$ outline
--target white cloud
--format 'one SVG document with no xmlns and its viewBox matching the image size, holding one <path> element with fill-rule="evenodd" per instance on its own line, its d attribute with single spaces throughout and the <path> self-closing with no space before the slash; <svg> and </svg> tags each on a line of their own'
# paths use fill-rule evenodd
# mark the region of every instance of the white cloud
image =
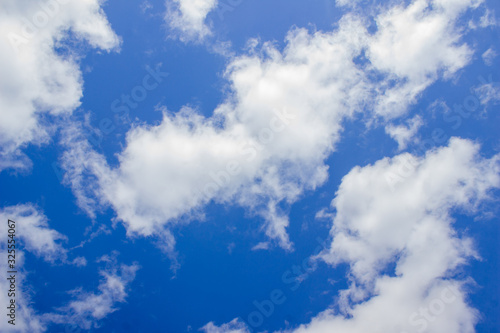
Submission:
<svg viewBox="0 0 500 333">
<path fill-rule="evenodd" d="M 498 103 L 500 100 L 500 86 L 499 82 L 492 82 L 488 83 L 485 83 L 474 89 L 475 94 L 477 95 L 479 99 L 481 104 L 486 105 L 490 103 L 491 102 Z"/>
<path fill-rule="evenodd" d="M 479 26 L 480 25 L 483 28 L 491 26 L 496 26 L 498 25 L 496 19 L 494 11 L 490 11 L 488 8 L 485 12 L 485 14 L 481 17 Z"/>
<path fill-rule="evenodd" d="M 79 267 L 83 267 L 87 265 L 87 260 L 83 257 L 79 257 L 75 258 L 72 262 L 75 266 Z"/>
<path fill-rule="evenodd" d="M 46 261 L 53 262 L 57 260 L 65 260 L 67 256 L 67 250 L 62 246 L 60 241 L 65 241 L 66 237 L 54 230 L 49 228 L 47 217 L 31 204 L 18 204 L 20 205 L 5 207 L 0 210 L 0 220 L 7 221 L 8 219 L 16 221 L 16 238 L 22 241 L 22 248 L 40 257 L 43 257 Z M 0 224 L 0 229 L 3 235 L 7 235 L 7 222 Z M 0 240 L 3 247 L 7 239 Z"/>
<path fill-rule="evenodd" d="M 467 140 L 452 138 L 448 146 L 427 152 L 423 157 L 413 157 L 411 164 L 409 153 L 390 158 L 385 158 L 372 165 L 353 168 L 343 179 L 331 207 L 336 211 L 331 232 L 332 240 L 330 249 L 325 250 L 319 257 L 332 265 L 343 263 L 349 264 L 349 289 L 340 292 L 337 306 L 319 314 L 309 324 L 287 331 L 297 333 L 341 332 L 348 333 L 380 332 L 397 333 L 430 332 L 473 332 L 479 317 L 479 313 L 468 305 L 466 280 L 459 280 L 454 275 L 460 267 L 476 256 L 472 240 L 454 230 L 452 213 L 458 211 L 472 214 L 480 210 L 482 202 L 490 198 L 490 190 L 500 188 L 500 154 L 488 159 L 479 156 L 479 146 Z M 398 173 L 405 178 L 395 185 L 386 181 L 387 173 Z M 222 326 L 213 332 L 234 332 L 234 321 L 231 326 Z M 388 270 L 391 264 L 395 264 L 394 271 Z"/>
<path fill-rule="evenodd" d="M 5 311 L 2 319 L 0 323 L 0 331 L 7 333 L 29 333 L 37 333 L 45 331 L 46 327 L 36 312 L 32 307 L 31 296 L 29 292 L 29 284 L 26 280 L 27 277 L 25 272 L 22 268 L 22 263 L 24 260 L 24 254 L 20 251 L 16 253 L 16 264 L 17 272 L 15 275 L 15 295 L 11 293 L 10 295 L 15 297 L 9 297 L 10 285 L 10 280 L 6 280 L 12 276 L 6 272 L 10 270 L 7 264 L 7 260 L 0 261 L 0 268 L 2 271 L 2 278 L 0 282 L 0 287 L 3 291 L 0 295 L 0 303 Z M 6 316 L 11 312 L 7 307 L 11 305 L 10 299 L 15 299 L 15 318 Z M 4 247 L 2 245 L 2 253 L 7 253 Z M 7 322 L 14 319 L 14 325 Z"/>
<path fill-rule="evenodd" d="M 456 21 L 466 9 L 477 6 L 478 1 L 470 0 L 438 0 L 434 1 L 424 0 L 417 0 L 406 6 L 395 6 L 386 12 L 379 15 L 376 19 L 378 30 L 373 37 L 368 47 L 368 55 L 373 66 L 378 70 L 387 73 L 388 77 L 387 84 L 395 86 L 386 92 L 379 91 L 376 98 L 378 99 L 377 111 L 381 114 L 392 116 L 400 114 L 402 110 L 400 106 L 413 102 L 418 95 L 427 87 L 436 80 L 441 71 L 445 78 L 451 77 L 459 69 L 465 66 L 471 59 L 472 51 L 466 44 L 460 42 L 461 35 L 457 32 Z M 382 89 L 386 89 L 382 84 Z"/>
<path fill-rule="evenodd" d="M 109 268 L 99 271 L 103 278 L 98 288 L 100 293 L 94 293 L 82 292 L 80 288 L 73 291 L 75 299 L 54 313 L 39 314 L 32 308 L 31 297 L 34 292 L 28 281 L 28 271 L 25 267 L 25 253 L 30 252 L 47 261 L 74 265 L 78 267 L 86 266 L 87 262 L 84 257 L 77 257 L 71 261 L 67 260 L 67 251 L 60 243 L 67 238 L 49 227 L 47 217 L 31 204 L 21 204 L 0 209 L 0 233 L 4 236 L 0 240 L 0 249 L 3 253 L 7 253 L 7 246 L 14 244 L 14 242 L 9 243 L 7 220 L 15 221 L 15 268 L 7 267 L 7 260 L 1 260 L 0 268 L 4 272 L 15 270 L 15 298 L 16 309 L 15 326 L 11 325 L 5 320 L 0 321 L 0 332 L 15 332 L 32 333 L 45 332 L 49 326 L 55 323 L 62 324 L 75 324 L 86 329 L 97 326 L 99 320 L 116 310 L 115 305 L 120 302 L 125 302 L 127 285 L 135 278 L 135 273 L 139 268 L 138 264 L 117 266 L 116 257 L 107 257 L 106 264 Z M 5 291 L 0 294 L 0 304 L 10 304 L 10 297 L 6 294 L 10 287 L 10 281 L 3 277 L 0 282 L 0 288 Z"/>
<path fill-rule="evenodd" d="M 352 9 L 357 8 L 361 8 L 370 10 L 373 9 L 374 5 L 376 4 L 376 0 L 335 0 L 335 3 L 337 7 L 347 7 Z"/>
<path fill-rule="evenodd" d="M 234 320 L 226 324 L 221 325 L 220 327 L 215 325 L 212 321 L 200 329 L 200 331 L 202 331 L 206 333 L 247 333 L 249 332 L 244 324 L 240 322 L 236 319 L 234 319 Z"/>
<path fill-rule="evenodd" d="M 190 41 L 201 41 L 206 37 L 212 34 L 210 27 L 206 21 L 206 18 L 209 13 L 217 7 L 218 1 L 216 0 L 167 0 L 167 12 L 165 18 L 166 22 L 172 30 L 174 36 L 185 42 Z"/>
<path fill-rule="evenodd" d="M 344 177 L 332 205 L 336 211 L 331 234 L 333 238 L 331 246 L 321 257 L 333 266 L 344 261 L 350 265 L 350 288 L 342 293 L 340 301 L 350 318 L 328 311 L 318 316 L 308 325 L 300 327 L 294 332 L 321 332 L 325 331 L 360 332 L 373 331 L 396 332 L 473 332 L 478 318 L 477 312 L 468 306 L 464 281 L 453 280 L 455 270 L 472 256 L 476 255 L 470 239 L 457 233 L 452 226 L 453 220 L 449 213 L 458 210 L 474 213 L 482 201 L 489 199 L 489 190 L 500 187 L 500 155 L 487 160 L 479 155 L 479 146 L 467 140 L 452 138 L 448 146 L 429 152 L 422 158 L 410 158 L 407 153 L 391 159 L 383 159 L 372 165 L 361 168 L 357 167 Z M 385 177 L 389 172 L 405 178 L 396 184 L 388 182 Z M 396 264 L 393 277 L 383 271 L 392 263 Z M 421 312 L 427 308 L 429 313 Z"/>
<path fill-rule="evenodd" d="M 269 243 L 270 242 L 260 242 L 251 248 L 252 251 L 264 250 L 268 250 L 270 246 Z"/>
<path fill-rule="evenodd" d="M 361 168 L 357 167 L 344 177 L 332 205 L 337 210 L 332 231 L 333 240 L 331 250 L 323 258 L 330 263 L 335 264 L 345 261 L 354 263 L 351 270 L 354 277 L 361 282 L 373 280 L 385 263 L 396 255 L 408 251 L 408 244 L 413 241 L 417 242 L 413 246 L 421 246 L 418 239 L 413 239 L 420 232 L 430 232 L 433 227 L 438 238 L 438 231 L 442 231 L 442 236 L 454 236 L 449 227 L 451 221 L 447 212 L 454 207 L 460 207 L 469 211 L 473 210 L 476 204 L 488 197 L 488 190 L 499 185 L 499 155 L 487 161 L 478 156 L 479 146 L 466 140 L 452 138 L 448 147 L 428 152 L 424 158 L 417 158 L 405 153 L 391 159 L 383 159 L 371 166 Z M 420 275 L 438 276 L 433 270 L 440 272 L 454 265 L 441 262 L 441 266 L 428 265 L 420 270 Z M 454 237 L 450 237 L 442 246 L 451 246 Z M 409 259 L 402 258 L 400 264 Z M 435 248 L 437 257 L 439 248 Z"/>
<path fill-rule="evenodd" d="M 140 8 L 143 13 L 145 13 L 150 10 L 153 9 L 153 5 L 147 0 L 146 0 L 141 3 Z"/>
<path fill-rule="evenodd" d="M 30 168 L 20 149 L 29 143 L 38 145 L 47 142 L 53 129 L 46 125 L 45 118 L 69 113 L 79 105 L 82 94 L 82 84 L 81 73 L 78 67 L 78 51 L 68 46 L 66 41 L 75 40 L 88 43 L 94 48 L 98 48 L 108 51 L 119 47 L 119 40 L 110 27 L 100 6 L 103 1 L 97 0 L 81 0 L 77 1 L 53 0 L 42 2 L 31 0 L 5 0 L 0 2 L 0 154 L 2 161 L 0 168 Z"/>
<path fill-rule="evenodd" d="M 497 57 L 497 54 L 494 49 L 490 47 L 489 49 L 485 51 L 482 55 L 482 58 L 486 65 L 490 66 L 494 65 L 493 64 L 494 59 Z"/>
<path fill-rule="evenodd" d="M 12 169 L 18 172 L 26 172 L 30 170 L 32 166 L 32 162 L 24 153 L 19 150 L 5 150 L 0 152 L 0 171 L 7 169 Z"/>
<path fill-rule="evenodd" d="M 404 150 L 409 142 L 414 138 L 417 133 L 419 129 L 423 124 L 422 118 L 418 115 L 407 121 L 408 126 L 402 125 L 394 126 L 396 125 L 388 125 L 385 129 L 386 133 L 390 135 L 398 144 L 398 150 Z"/>
<path fill-rule="evenodd" d="M 48 313 L 43 316 L 43 320 L 49 323 L 66 324 L 76 325 L 87 330 L 94 328 L 99 327 L 99 321 L 107 316 L 111 313 L 117 310 L 116 303 L 122 303 L 126 301 L 128 284 L 132 282 L 135 278 L 136 273 L 139 267 L 136 263 L 132 265 L 122 265 L 105 270 L 100 270 L 100 275 L 103 277 L 98 287 L 100 293 L 85 292 L 80 289 L 72 291 L 75 300 L 70 301 L 67 305 L 58 309 L 56 313 Z"/>
<path fill-rule="evenodd" d="M 25 252 L 28 251 L 50 262 L 66 260 L 67 252 L 58 241 L 66 239 L 65 237 L 48 226 L 47 218 L 31 204 L 21 204 L 15 206 L 11 206 L 0 209 L 0 232 L 2 236 L 0 240 L 0 248 L 3 253 L 7 254 L 8 246 L 16 251 L 10 254 L 15 255 L 14 271 L 18 271 L 15 275 L 15 286 L 14 297 L 16 306 L 15 327 L 4 320 L 0 320 L 0 332 L 41 332 L 45 330 L 45 326 L 31 306 L 31 297 L 24 267 Z M 0 287 L 3 291 L 0 295 L 0 304 L 7 306 L 10 302 L 7 292 L 10 288 L 10 281 L 6 279 L 11 275 L 6 273 L 7 277 L 0 279 Z M 6 237 L 9 235 L 7 221 L 14 220 L 15 231 L 13 239 Z M 12 270 L 7 264 L 7 255 L 4 260 L 0 261 L 0 269 L 4 272 Z"/>
<path fill-rule="evenodd" d="M 443 75 L 447 78 L 466 65 L 472 52 L 467 45 L 460 43 L 460 34 L 452 29 L 463 10 L 476 5 L 471 1 L 417 1 L 407 6 L 397 6 L 381 13 L 377 18 L 378 32 L 369 34 L 364 18 L 349 14 L 342 18 L 335 31 L 311 33 L 304 29 L 292 29 L 287 36 L 285 49 L 280 51 L 270 43 L 264 43 L 259 50 L 254 42 L 247 54 L 232 58 L 225 75 L 231 86 L 230 94 L 216 109 L 212 117 L 206 118 L 187 107 L 174 114 L 165 109 L 163 120 L 156 126 L 137 125 L 128 133 L 125 147 L 119 155 L 119 166 L 110 168 L 104 157 L 94 152 L 82 137 L 77 137 L 78 129 L 69 131 L 65 143 L 69 149 L 63 157 L 63 163 L 68 172 L 65 179 L 72 186 L 80 206 L 92 216 L 95 207 L 110 205 L 127 228 L 129 235 L 163 234 L 172 225 L 202 217 L 202 208 L 209 202 L 240 205 L 264 219 L 266 235 L 285 249 L 293 248 L 285 229 L 288 225 L 287 207 L 308 190 L 313 190 L 326 181 L 328 168 L 324 161 L 333 152 L 341 134 L 343 121 L 361 112 L 367 122 L 377 118 L 384 122 L 403 115 L 421 91 Z M 170 244 L 164 248 L 173 249 L 174 238 L 169 235 Z"/>
</svg>

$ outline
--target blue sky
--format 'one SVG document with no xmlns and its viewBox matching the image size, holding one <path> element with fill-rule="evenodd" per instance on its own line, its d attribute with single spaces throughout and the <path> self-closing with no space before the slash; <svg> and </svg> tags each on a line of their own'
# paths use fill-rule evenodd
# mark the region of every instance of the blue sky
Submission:
<svg viewBox="0 0 500 333">
<path fill-rule="evenodd" d="M 2 304 L 5 314 L 9 303 L 7 275 L 8 219 L 16 221 L 16 325 L 3 313 L 0 332 L 194 332 L 217 333 L 277 332 L 311 333 L 330 332 L 500 332 L 499 248 L 500 122 L 499 2 L 491 0 L 348 1 L 342 0 L 287 1 L 210 0 L 66 1 L 5 0 L 0 6 L 0 199 Z"/>
</svg>

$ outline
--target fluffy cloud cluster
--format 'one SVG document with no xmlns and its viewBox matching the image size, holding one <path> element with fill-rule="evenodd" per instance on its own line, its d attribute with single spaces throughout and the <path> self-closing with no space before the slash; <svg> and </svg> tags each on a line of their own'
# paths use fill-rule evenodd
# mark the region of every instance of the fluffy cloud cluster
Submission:
<svg viewBox="0 0 500 333">
<path fill-rule="evenodd" d="M 387 91 L 377 91 L 377 109 L 379 113 L 387 115 L 396 115 L 401 113 L 400 105 L 404 100 L 413 101 L 427 87 L 437 79 L 438 73 L 442 70 L 444 78 L 449 78 L 459 69 L 468 64 L 473 51 L 465 44 L 461 44 L 455 21 L 466 10 L 478 6 L 481 1 L 465 0 L 416 0 L 406 7 L 398 6 L 391 8 L 376 19 L 378 30 L 371 42 L 368 49 L 368 55 L 372 64 L 380 71 L 387 73 L 389 80 L 385 83 L 396 86 Z"/>
<path fill-rule="evenodd" d="M 452 214 L 458 211 L 472 214 L 481 207 L 481 203 L 491 198 L 491 191 L 500 187 L 500 154 L 489 159 L 479 156 L 479 145 L 467 140 L 452 138 L 448 146 L 427 152 L 426 156 L 420 157 L 404 154 L 391 158 L 385 158 L 372 165 L 353 168 L 343 179 L 331 206 L 335 211 L 331 232 L 332 240 L 330 247 L 318 257 L 334 266 L 343 263 L 349 264 L 349 289 L 341 291 L 337 306 L 318 315 L 311 322 L 289 331 L 296 333 L 343 332 L 347 333 L 376 332 L 407 333 L 420 332 L 473 332 L 479 317 L 478 312 L 468 305 L 466 281 L 458 280 L 455 274 L 460 267 L 476 255 L 472 240 L 454 230 Z M 208 332 L 241 332 L 237 321 L 229 325 L 218 327 L 210 323 Z M 388 175 L 398 174 L 400 178 L 398 182 L 388 181 Z"/>
<path fill-rule="evenodd" d="M 48 141 L 52 130 L 45 122 L 47 117 L 70 113 L 79 105 L 82 94 L 82 83 L 81 74 L 78 64 L 78 52 L 68 45 L 75 40 L 88 43 L 91 47 L 109 51 L 119 46 L 119 40 L 112 30 L 100 6 L 103 1 L 97 0 L 80 0 L 76 1 L 60 0 L 39 1 L 31 0 L 4 0 L 0 4 L 0 168 L 29 168 L 30 162 L 20 149 L 29 144 L 40 144 Z"/>
<path fill-rule="evenodd" d="M 209 26 L 206 21 L 206 18 L 209 13 L 217 7 L 218 1 L 216 0 L 166 0 L 167 12 L 165 18 L 165 20 L 172 31 L 173 35 L 185 42 L 190 41 L 201 41 L 206 37 L 212 34 Z"/>
<path fill-rule="evenodd" d="M 168 230 L 171 225 L 200 216 L 203 206 L 209 202 L 239 204 L 265 219 L 265 233 L 284 248 L 292 248 L 286 230 L 289 223 L 286 211 L 287 205 L 294 202 L 307 190 L 313 190 L 325 182 L 328 168 L 323 161 L 334 151 L 342 130 L 342 122 L 361 113 L 368 123 L 376 118 L 385 122 L 405 115 L 408 107 L 422 91 L 437 79 L 450 77 L 469 62 L 472 50 L 462 42 L 456 24 L 463 12 L 478 5 L 477 1 L 416 0 L 408 5 L 399 5 L 381 10 L 376 18 L 377 30 L 369 33 L 365 17 L 348 14 L 342 18 L 335 31 L 311 33 L 304 29 L 292 29 L 286 39 L 286 46 L 282 52 L 268 42 L 257 48 L 257 41 L 250 41 L 248 53 L 232 59 L 226 71 L 226 77 L 230 83 L 232 93 L 216 109 L 212 117 L 206 118 L 187 107 L 174 114 L 165 109 L 162 122 L 157 126 L 138 125 L 128 133 L 125 148 L 119 155 L 119 165 L 113 168 L 82 139 L 69 130 L 65 143 L 69 149 L 63 157 L 67 183 L 71 185 L 81 206 L 91 214 L 97 205 L 110 205 L 131 234 L 147 235 L 167 233 L 168 248 L 173 248 L 173 238 Z"/>
<path fill-rule="evenodd" d="M 476 254 L 471 239 L 459 234 L 452 227 L 453 219 L 450 214 L 455 211 L 473 213 L 483 201 L 489 199 L 491 189 L 500 187 L 500 155 L 487 160 L 479 155 L 479 146 L 469 141 L 452 138 L 448 146 L 430 152 L 420 158 L 405 154 L 381 160 L 372 165 L 361 168 L 357 167 L 344 177 L 332 205 L 336 211 L 331 232 L 333 238 L 330 249 L 324 252 L 322 258 L 333 266 L 343 262 L 350 264 L 350 289 L 341 292 L 340 304 L 348 317 L 327 311 L 316 318 L 308 325 L 299 328 L 294 332 L 321 332 L 325 331 L 360 332 L 372 331 L 397 332 L 474 332 L 474 325 L 478 319 L 476 311 L 467 305 L 467 293 L 462 281 L 453 280 L 455 270 Z M 401 177 L 397 183 L 390 182 L 387 176 L 396 174 Z M 390 264 L 395 264 L 395 271 L 386 271 Z"/>
</svg>

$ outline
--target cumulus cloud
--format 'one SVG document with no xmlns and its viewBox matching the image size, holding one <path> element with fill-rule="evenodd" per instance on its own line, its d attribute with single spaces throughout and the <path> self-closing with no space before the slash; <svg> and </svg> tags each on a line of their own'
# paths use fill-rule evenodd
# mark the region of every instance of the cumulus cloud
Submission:
<svg viewBox="0 0 500 333">
<path fill-rule="evenodd" d="M 172 31 L 172 35 L 179 38 L 181 41 L 186 42 L 191 41 L 200 42 L 206 37 L 212 34 L 209 24 L 206 22 L 206 18 L 209 13 L 217 7 L 218 1 L 216 0 L 167 0 L 167 12 L 165 18 L 165 20 Z"/>
<path fill-rule="evenodd" d="M 413 240 L 420 249 L 441 250 L 446 254 L 445 248 L 439 248 L 422 246 L 415 237 L 421 232 L 431 232 L 434 228 L 437 234 L 451 238 L 441 246 L 451 246 L 454 240 L 454 235 L 449 228 L 451 220 L 448 212 L 453 208 L 459 207 L 467 211 L 473 211 L 480 202 L 488 198 L 488 191 L 499 186 L 499 155 L 487 160 L 478 156 L 479 146 L 467 140 L 452 138 L 448 147 L 444 147 L 427 153 L 424 157 L 420 158 L 407 154 L 381 160 L 373 165 L 361 168 L 357 167 L 344 177 L 332 205 L 336 210 L 332 232 L 333 239 L 331 249 L 322 256 L 328 263 L 353 262 L 351 269 L 353 277 L 362 282 L 372 281 L 388 261 L 393 259 L 395 255 L 402 254 L 397 270 L 407 267 L 402 264 L 408 261 L 411 256 L 407 245 Z M 457 261 L 443 262 L 440 268 L 438 259 L 435 267 L 420 268 L 420 275 L 436 276 L 440 274 L 428 270 L 436 269 L 438 273 L 459 262 L 459 255 Z"/>
<path fill-rule="evenodd" d="M 401 103 L 406 104 L 415 100 L 421 92 L 437 79 L 440 70 L 445 78 L 449 78 L 459 69 L 466 65 L 471 59 L 472 51 L 468 45 L 460 42 L 461 35 L 457 33 L 456 20 L 465 10 L 477 6 L 479 2 L 471 0 L 450 1 L 442 0 L 429 1 L 425 0 L 412 1 L 407 7 L 401 5 L 393 7 L 386 12 L 380 14 L 376 19 L 378 30 L 372 38 L 368 48 L 368 54 L 371 62 L 375 68 L 389 75 L 386 84 L 395 85 L 387 91 L 377 91 L 377 112 L 389 116 L 401 114 Z M 382 90 L 387 88 L 382 85 Z"/>
<path fill-rule="evenodd" d="M 68 42 L 73 41 L 85 42 L 92 47 L 108 51 L 115 49 L 119 46 L 119 40 L 112 30 L 101 8 L 101 0 L 82 1 L 52 0 L 43 2 L 32 0 L 5 0 L 0 3 L 0 159 L 0 170 L 8 168 L 29 169 L 30 163 L 20 150 L 28 144 L 42 144 L 48 141 L 53 130 L 46 122 L 47 117 L 70 113 L 79 106 L 82 93 L 82 78 L 78 65 L 79 51 L 70 46 Z"/>
<path fill-rule="evenodd" d="M 367 123 L 379 118 L 383 123 L 405 115 L 410 105 L 426 87 L 440 78 L 448 78 L 468 63 L 472 50 L 460 40 L 459 30 L 454 28 L 462 12 L 476 5 L 476 1 L 433 1 L 417 0 L 407 6 L 399 5 L 382 11 L 376 18 L 378 30 L 370 34 L 365 17 L 348 14 L 341 19 L 336 30 L 328 32 L 312 32 L 294 27 L 287 35 L 285 48 L 281 51 L 269 42 L 259 46 L 257 41 L 250 41 L 248 53 L 232 58 L 225 75 L 230 84 L 230 93 L 208 119 L 187 106 L 175 114 L 164 108 L 162 122 L 157 125 L 138 124 L 128 133 L 125 147 L 118 156 L 119 166 L 110 167 L 103 156 L 93 151 L 82 136 L 78 137 L 78 129 L 68 131 L 65 143 L 68 149 L 62 159 L 67 173 L 64 181 L 71 185 L 81 207 L 92 215 L 97 207 L 111 206 L 127 228 L 129 235 L 146 235 L 168 233 L 169 248 L 173 248 L 174 240 L 168 230 L 172 225 L 203 217 L 203 207 L 209 202 L 240 205 L 264 219 L 265 234 L 284 249 L 293 248 L 286 231 L 289 222 L 286 209 L 306 191 L 315 189 L 326 181 L 328 168 L 324 161 L 333 152 L 342 132 L 342 123 L 355 115 L 362 114 Z"/>
<path fill-rule="evenodd" d="M 409 142 L 414 138 L 417 133 L 419 129 L 423 124 L 422 118 L 418 115 L 407 121 L 407 125 L 387 125 L 385 129 L 387 134 L 389 134 L 398 144 L 398 150 L 404 150 Z"/>
<path fill-rule="evenodd" d="M 323 253 L 322 258 L 333 266 L 342 262 L 350 264 L 350 289 L 341 292 L 339 303 L 349 318 L 327 311 L 316 318 L 308 325 L 301 327 L 294 332 L 321 332 L 326 329 L 347 332 L 381 331 L 388 332 L 414 332 L 418 331 L 435 332 L 473 332 L 478 318 L 476 311 L 468 306 L 466 290 L 462 281 L 453 279 L 455 270 L 476 254 L 470 239 L 457 233 L 452 227 L 453 219 L 450 214 L 457 210 L 474 213 L 481 203 L 489 198 L 491 190 L 500 186 L 500 155 L 487 160 L 479 155 L 479 146 L 467 140 L 452 138 L 448 146 L 429 152 L 422 158 L 404 154 L 391 159 L 386 158 L 370 166 L 355 168 L 344 177 L 332 205 L 336 211 L 331 232 L 332 238 L 331 248 Z M 396 183 L 391 182 L 385 175 L 397 174 L 402 178 Z M 394 272 L 384 272 L 391 263 L 395 264 Z"/>
<path fill-rule="evenodd" d="M 389 332 L 394 333 L 429 332 L 473 332 L 479 317 L 478 312 L 469 306 L 467 298 L 467 280 L 460 280 L 456 274 L 458 269 L 472 258 L 477 257 L 472 240 L 454 230 L 452 214 L 457 211 L 473 214 L 479 210 L 483 202 L 491 198 L 491 191 L 500 187 L 500 154 L 488 159 L 479 155 L 480 146 L 468 140 L 452 138 L 448 146 L 427 152 L 423 157 L 402 154 L 392 158 L 385 158 L 372 165 L 354 168 L 344 177 L 331 206 L 335 211 L 331 232 L 332 240 L 330 248 L 323 251 L 318 257 L 333 266 L 346 262 L 350 267 L 348 275 L 349 288 L 340 292 L 336 306 L 317 315 L 310 323 L 287 331 L 297 333 L 342 332 Z M 210 325 L 214 332 L 236 332 L 234 323 L 215 329 Z M 387 180 L 387 174 L 398 174 L 402 178 L 396 184 Z"/>
</svg>

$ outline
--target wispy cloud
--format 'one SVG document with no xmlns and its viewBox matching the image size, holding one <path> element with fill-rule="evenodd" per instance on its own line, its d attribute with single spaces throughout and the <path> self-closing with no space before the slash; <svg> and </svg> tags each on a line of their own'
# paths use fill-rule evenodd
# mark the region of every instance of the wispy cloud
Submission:
<svg viewBox="0 0 500 333">
<path fill-rule="evenodd" d="M 116 304 L 125 302 L 128 295 L 128 286 L 135 278 L 136 273 L 139 268 L 138 264 L 126 265 L 117 265 L 115 261 L 108 269 L 99 271 L 102 278 L 98 287 L 99 292 L 86 292 L 79 288 L 72 291 L 74 299 L 64 306 L 57 309 L 57 312 L 43 315 L 43 320 L 48 323 L 65 324 L 72 324 L 87 330 L 98 327 L 100 321 L 111 313 L 117 310 Z"/>
</svg>

